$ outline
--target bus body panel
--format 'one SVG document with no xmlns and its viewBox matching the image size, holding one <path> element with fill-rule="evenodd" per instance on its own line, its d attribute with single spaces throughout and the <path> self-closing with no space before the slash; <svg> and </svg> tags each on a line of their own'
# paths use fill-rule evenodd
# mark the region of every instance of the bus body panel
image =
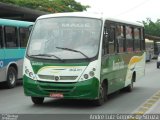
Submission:
<svg viewBox="0 0 160 120">
<path fill-rule="evenodd" d="M 63 93 L 64 98 L 69 99 L 73 98 L 78 99 L 95 99 L 98 97 L 99 81 L 100 83 L 99 77 L 98 79 L 100 73 L 98 73 L 99 71 L 97 67 L 98 65 L 98 61 L 90 62 L 92 63 L 87 62 L 75 63 L 77 62 L 71 63 L 66 63 L 42 62 L 44 61 L 39 62 L 35 60 L 31 61 L 26 58 L 24 60 L 23 72 L 26 73 L 27 69 L 35 75 L 35 80 L 29 76 L 28 77 L 25 73 L 23 76 L 24 93 L 28 96 L 33 96 L 37 97 L 38 96 L 44 97 L 42 96 L 49 97 L 51 93 Z M 83 75 L 84 77 L 85 71 L 87 73 L 91 71 L 94 67 L 87 67 L 89 66 L 94 66 L 97 72 L 95 72 L 95 76 L 93 77 L 89 77 L 88 79 L 84 80 Z M 58 81 L 55 77 L 59 77 Z M 95 66 L 92 64 L 96 64 Z"/>
<path fill-rule="evenodd" d="M 131 83 L 131 79 L 132 79 L 133 72 L 136 72 L 136 78 L 139 79 L 143 76 L 144 76 L 145 59 L 145 55 L 144 52 L 139 52 L 138 54 L 136 53 L 129 53 L 123 54 L 109 55 L 101 59 L 105 59 L 103 60 L 102 61 L 102 67 L 101 74 L 103 81 L 104 79 L 108 80 L 108 94 L 117 91 L 119 89 L 123 88 L 127 86 Z"/>
<path fill-rule="evenodd" d="M 145 52 L 140 52 L 135 54 L 133 52 L 132 57 L 131 55 L 130 60 L 128 62 L 126 76 L 125 83 L 125 87 L 129 85 L 131 82 L 132 76 L 133 78 L 133 73 L 135 73 L 136 77 L 135 75 L 136 79 L 134 80 L 137 80 L 141 78 L 143 75 L 144 77 L 145 71 L 144 67 L 145 69 Z"/>
<path fill-rule="evenodd" d="M 63 93 L 64 97 L 64 98 L 69 99 L 73 98 L 78 99 L 94 99 L 98 98 L 98 91 L 97 93 L 93 95 L 94 92 L 99 90 L 99 83 L 102 82 L 102 80 L 107 79 L 108 81 L 108 94 L 112 93 L 127 86 L 131 83 L 132 76 L 134 71 L 136 74 L 136 78 L 138 79 L 144 76 L 145 58 L 145 53 L 141 52 L 137 53 L 130 53 L 128 56 L 128 53 L 119 55 L 115 55 L 107 56 L 103 62 L 102 60 L 101 74 L 99 69 L 95 74 L 96 77 L 84 81 L 80 81 L 81 77 L 83 73 L 89 65 L 89 63 L 75 63 L 65 64 L 57 63 L 59 64 L 42 62 L 30 61 L 26 58 L 25 58 L 24 62 L 24 66 L 23 73 L 25 73 L 25 67 L 27 67 L 27 69 L 32 69 L 34 70 L 30 70 L 35 74 L 36 78 L 35 80 L 32 79 L 24 74 L 23 77 L 24 91 L 27 96 L 44 97 L 50 97 L 50 93 L 54 92 L 59 93 Z M 86 95 L 82 94 L 82 89 L 85 90 L 89 88 L 94 88 L 90 91 L 86 92 L 85 91 Z M 71 85 L 74 90 L 68 90 L 70 89 L 64 87 L 66 84 Z M 56 81 L 53 75 L 60 77 L 61 79 L 60 79 Z M 70 70 L 74 70 L 74 72 L 67 72 Z M 70 93 L 64 93 L 68 91 L 73 91 Z M 61 77 L 65 77 L 65 80 L 61 80 L 63 79 Z M 78 94 L 75 94 L 74 91 L 78 92 Z M 75 80 L 71 79 L 73 78 L 76 76 Z M 100 77 L 101 76 L 101 81 L 100 82 Z M 97 61 L 97 66 L 98 66 L 98 62 Z M 98 69 L 98 67 L 94 68 Z M 76 72 L 78 73 L 80 74 L 76 74 Z M 98 74 L 101 75 L 97 76 Z M 80 86 L 80 88 L 77 87 Z M 63 90 L 60 89 L 63 88 Z M 89 81 L 91 82 L 86 82 Z M 80 90 L 79 92 L 77 91 Z M 93 93 L 90 92 L 92 91 Z"/>
<path fill-rule="evenodd" d="M 71 83 L 64 83 L 66 82 L 61 83 L 57 82 L 58 83 L 51 82 L 45 83 L 47 82 L 33 81 L 33 80 L 29 78 L 24 75 L 23 77 L 24 81 L 23 84 L 25 89 L 24 90 L 25 95 L 29 96 L 38 97 L 50 97 L 50 94 L 53 93 L 61 93 L 63 94 L 63 98 L 68 99 L 96 99 L 98 95 L 99 84 L 99 80 L 96 79 L 98 78 L 93 78 L 89 80 L 81 82 Z"/>
<path fill-rule="evenodd" d="M 0 50 L 0 74 L 1 78 L 0 81 L 4 81 L 6 77 L 6 66 L 4 66 L 4 62 L 5 54 L 3 50 L 1 48 Z"/>
<path fill-rule="evenodd" d="M 29 26 L 33 25 L 33 22 L 20 21 L 16 20 L 4 19 L 0 19 L 0 26 L 8 26 L 21 27 L 27 27 L 28 29 Z"/>
<path fill-rule="evenodd" d="M 23 66 L 23 61 L 25 50 L 24 48 L 19 48 L 17 49 L 4 49 L 5 55 L 5 65 L 7 65 L 7 70 L 5 71 L 8 71 L 8 67 L 9 68 L 11 64 L 15 64 L 17 66 L 18 74 L 17 78 L 19 79 L 22 78 Z"/>
<path fill-rule="evenodd" d="M 18 72 L 17 77 L 18 79 L 22 78 L 23 66 L 23 59 L 25 51 L 25 49 L 20 49 L 21 48 L 17 49 L 4 49 L 0 50 L 1 55 L 3 59 L 1 59 L 1 67 L 0 71 L 1 70 L 0 72 L 1 76 L 2 76 L 0 80 L 3 81 L 5 81 L 6 80 L 8 68 L 12 65 L 16 65 Z"/>
<path fill-rule="evenodd" d="M 102 67 L 101 74 L 102 78 L 100 79 L 104 80 L 104 79 L 108 80 L 108 93 L 112 93 L 113 91 L 117 91 L 116 90 L 121 88 L 124 87 L 124 75 L 125 71 L 124 73 L 125 67 L 124 62 L 122 60 L 122 56 L 120 55 L 108 55 L 105 57 L 101 59 L 104 59 L 104 61 L 102 61 L 102 65 L 101 69 Z"/>
</svg>

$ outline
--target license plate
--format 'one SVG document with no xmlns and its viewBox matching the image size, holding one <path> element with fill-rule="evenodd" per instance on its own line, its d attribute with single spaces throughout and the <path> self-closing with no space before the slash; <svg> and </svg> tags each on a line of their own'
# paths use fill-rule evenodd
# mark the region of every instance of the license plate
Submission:
<svg viewBox="0 0 160 120">
<path fill-rule="evenodd" d="M 55 98 L 63 98 L 63 94 L 61 93 L 50 93 L 50 97 Z"/>
</svg>

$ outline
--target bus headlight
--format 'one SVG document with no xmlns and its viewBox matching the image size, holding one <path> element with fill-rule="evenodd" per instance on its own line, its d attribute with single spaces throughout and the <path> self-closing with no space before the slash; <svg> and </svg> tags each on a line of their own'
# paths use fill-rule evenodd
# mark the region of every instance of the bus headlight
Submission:
<svg viewBox="0 0 160 120">
<path fill-rule="evenodd" d="M 25 66 L 25 75 L 34 80 L 36 80 L 36 75 L 32 72 Z"/>
<path fill-rule="evenodd" d="M 89 74 L 91 77 L 94 77 L 95 74 L 94 71 L 90 71 Z"/>
<path fill-rule="evenodd" d="M 95 75 L 95 69 L 90 70 L 92 71 L 87 71 L 84 73 L 82 79 L 81 77 L 81 81 L 84 80 L 90 79 L 94 77 Z"/>
<path fill-rule="evenodd" d="M 95 78 L 99 80 L 100 78 L 100 74 L 99 76 L 100 72 L 100 66 L 99 68 L 100 61 L 96 60 L 91 62 L 87 65 L 89 66 L 86 66 L 86 67 L 82 73 L 79 79 L 79 81 L 91 80 Z"/>
<path fill-rule="evenodd" d="M 31 71 L 29 74 L 29 77 L 34 78 L 34 75 Z"/>
<path fill-rule="evenodd" d="M 93 71 L 96 71 L 96 68 L 93 68 Z"/>
<path fill-rule="evenodd" d="M 88 74 L 84 74 L 84 78 L 87 79 L 89 78 Z"/>
<path fill-rule="evenodd" d="M 29 70 L 27 69 L 25 69 L 25 74 L 29 74 Z"/>
</svg>

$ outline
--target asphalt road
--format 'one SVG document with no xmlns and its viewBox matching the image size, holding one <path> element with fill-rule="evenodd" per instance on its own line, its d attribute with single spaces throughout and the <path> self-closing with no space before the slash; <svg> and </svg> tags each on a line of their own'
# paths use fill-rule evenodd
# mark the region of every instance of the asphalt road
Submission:
<svg viewBox="0 0 160 120">
<path fill-rule="evenodd" d="M 110 95 L 108 100 L 103 106 L 97 107 L 92 105 L 89 101 L 77 100 L 59 100 L 47 98 L 45 100 L 43 105 L 34 105 L 31 101 L 30 97 L 28 97 L 24 96 L 22 84 L 20 84 L 14 88 L 12 89 L 5 89 L 4 87 L 0 87 L 0 113 L 21 114 L 112 114 L 123 113 L 128 114 L 132 113 L 142 104 L 155 93 L 160 90 L 160 69 L 156 69 L 156 61 L 151 61 L 153 62 L 148 62 L 146 65 L 146 76 L 141 79 L 134 84 L 134 88 L 133 92 L 129 93 L 123 92 L 118 92 L 111 95 Z M 0 85 L 2 86 L 2 82 Z"/>
</svg>

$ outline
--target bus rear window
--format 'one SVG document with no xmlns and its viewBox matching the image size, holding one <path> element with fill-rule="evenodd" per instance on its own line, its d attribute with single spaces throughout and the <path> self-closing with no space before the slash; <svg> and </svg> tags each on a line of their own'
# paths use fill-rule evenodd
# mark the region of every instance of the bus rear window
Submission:
<svg viewBox="0 0 160 120">
<path fill-rule="evenodd" d="M 19 30 L 20 34 L 20 47 L 26 47 L 28 41 L 29 33 L 29 29 L 27 28 L 20 28 L 20 32 Z"/>
</svg>

